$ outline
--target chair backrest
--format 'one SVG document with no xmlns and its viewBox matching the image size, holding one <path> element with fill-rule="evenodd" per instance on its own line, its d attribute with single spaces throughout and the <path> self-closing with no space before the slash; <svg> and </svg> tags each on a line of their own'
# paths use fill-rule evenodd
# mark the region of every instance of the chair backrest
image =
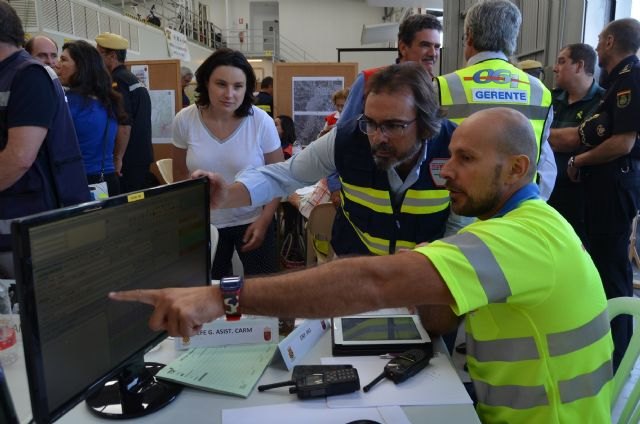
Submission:
<svg viewBox="0 0 640 424">
<path fill-rule="evenodd" d="M 625 385 L 630 381 L 631 373 L 640 354 L 640 331 L 634 331 L 630 342 L 625 354 L 613 379 L 612 402 L 612 408 L 615 412 L 620 411 L 619 417 L 617 423 L 620 424 L 640 423 L 640 407 L 637 407 L 640 399 L 640 380 L 636 381 L 632 388 L 628 398 L 621 403 L 622 398 L 621 394 Z M 640 298 L 628 297 L 621 297 L 608 299 L 608 313 L 610 321 L 618 315 L 627 314 L 633 316 L 637 324 L 640 317 Z"/>
<path fill-rule="evenodd" d="M 210 224 L 210 239 L 211 243 L 210 260 L 212 265 L 214 260 L 217 248 L 217 244 L 219 239 L 219 233 L 216 227 L 212 224 Z"/>
<path fill-rule="evenodd" d="M 330 242 L 333 224 L 336 213 L 336 207 L 330 202 L 316 205 L 310 212 L 307 227 L 307 264 L 313 261 L 314 253 L 318 263 L 328 262 L 334 255 Z"/>
<path fill-rule="evenodd" d="M 166 184 L 170 184 L 174 182 L 173 178 L 172 165 L 172 161 L 171 157 L 166 159 L 161 159 L 155 162 L 165 183 Z"/>
<path fill-rule="evenodd" d="M 640 267 L 640 257 L 638 253 L 637 244 L 637 232 L 638 222 L 640 219 L 640 211 L 638 211 L 632 221 L 631 228 L 629 244 L 629 258 L 632 263 L 636 266 Z"/>
</svg>

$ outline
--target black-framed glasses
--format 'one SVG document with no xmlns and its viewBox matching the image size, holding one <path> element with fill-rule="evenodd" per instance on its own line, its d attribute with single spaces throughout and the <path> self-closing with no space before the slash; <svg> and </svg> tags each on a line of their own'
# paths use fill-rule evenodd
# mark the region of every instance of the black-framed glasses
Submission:
<svg viewBox="0 0 640 424">
<path fill-rule="evenodd" d="M 403 135 L 406 128 L 416 121 L 416 119 L 408 121 L 397 120 L 391 121 L 386 121 L 379 124 L 363 115 L 358 118 L 358 125 L 360 130 L 367 135 L 374 135 L 378 129 L 384 135 L 390 137 L 399 137 Z"/>
</svg>

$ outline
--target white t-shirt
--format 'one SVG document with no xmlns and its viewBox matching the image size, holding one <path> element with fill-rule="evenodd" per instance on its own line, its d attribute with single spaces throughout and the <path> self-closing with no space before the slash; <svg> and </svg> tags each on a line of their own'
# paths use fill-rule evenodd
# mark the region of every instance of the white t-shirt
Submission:
<svg viewBox="0 0 640 424">
<path fill-rule="evenodd" d="M 220 140 L 212 134 L 202 121 L 202 117 L 198 108 L 195 104 L 183 109 L 175 116 L 173 123 L 173 144 L 178 148 L 187 149 L 186 164 L 190 173 L 198 169 L 220 173 L 228 183 L 233 182 L 237 173 L 249 168 L 256 168 L 265 164 L 264 155 L 275 151 L 281 148 L 280 140 L 273 119 L 260 109 L 254 106 L 252 108 L 253 114 L 244 118 L 236 130 L 226 140 Z M 242 225 L 254 222 L 262 211 L 262 206 L 215 210 L 211 212 L 211 223 L 220 228 Z"/>
</svg>

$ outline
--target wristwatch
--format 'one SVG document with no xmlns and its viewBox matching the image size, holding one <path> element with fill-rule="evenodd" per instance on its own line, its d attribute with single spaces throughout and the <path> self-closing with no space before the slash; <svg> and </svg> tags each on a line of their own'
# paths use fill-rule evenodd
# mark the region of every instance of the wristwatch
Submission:
<svg viewBox="0 0 640 424">
<path fill-rule="evenodd" d="M 240 293 L 244 283 L 243 277 L 239 276 L 232 276 L 230 277 L 223 277 L 220 281 L 220 288 L 223 298 L 223 303 L 227 321 L 230 321 L 240 320 L 242 314 L 240 306 Z"/>
</svg>

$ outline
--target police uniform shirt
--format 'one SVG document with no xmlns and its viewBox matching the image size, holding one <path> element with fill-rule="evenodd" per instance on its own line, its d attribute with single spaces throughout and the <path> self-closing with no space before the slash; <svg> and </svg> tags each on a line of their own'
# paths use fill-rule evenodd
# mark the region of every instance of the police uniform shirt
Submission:
<svg viewBox="0 0 640 424">
<path fill-rule="evenodd" d="M 131 130 L 129 142 L 123 160 L 123 167 L 130 165 L 149 165 L 153 160 L 153 155 L 151 141 L 152 136 L 151 121 L 151 104 L 149 95 L 147 90 L 130 71 L 129 72 L 123 64 L 114 69 L 112 76 L 115 88 L 123 97 L 124 108 L 128 116 L 126 120 L 119 124 L 131 126 Z"/>
<path fill-rule="evenodd" d="M 608 88 L 605 98 L 599 110 L 608 112 L 611 122 L 611 133 L 615 135 L 630 132 L 636 132 L 640 131 L 640 119 L 638 119 L 638 112 L 640 109 L 640 66 L 638 56 L 632 55 L 623 60 L 613 69 L 607 82 Z"/>
</svg>

